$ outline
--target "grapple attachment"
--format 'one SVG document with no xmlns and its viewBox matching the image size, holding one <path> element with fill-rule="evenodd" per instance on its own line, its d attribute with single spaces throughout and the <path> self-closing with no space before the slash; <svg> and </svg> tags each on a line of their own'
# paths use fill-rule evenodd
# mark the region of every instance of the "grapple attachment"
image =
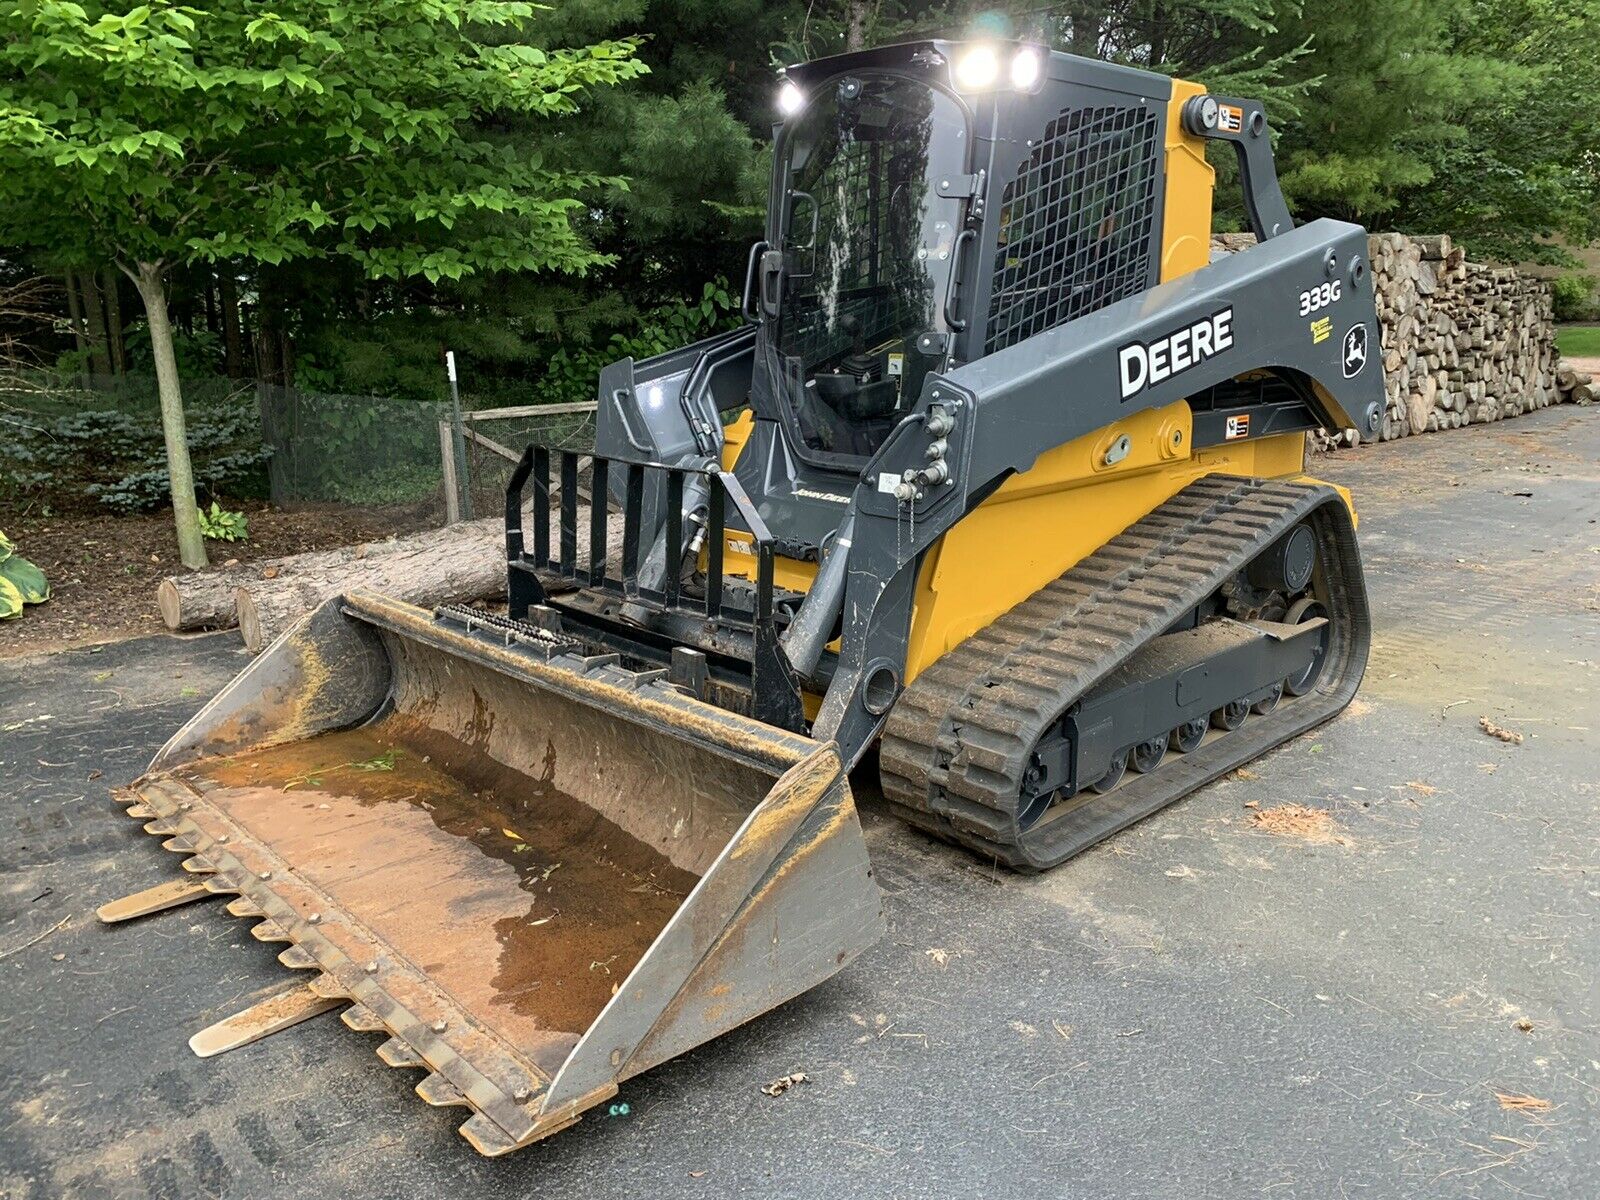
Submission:
<svg viewBox="0 0 1600 1200">
<path fill-rule="evenodd" d="M 506 622 L 462 623 L 363 592 L 328 602 L 256 660 L 161 751 L 146 775 L 120 797 L 211 892 L 235 894 L 229 911 L 256 920 L 255 937 L 290 944 L 279 956 L 287 966 L 317 971 L 308 996 L 286 997 L 298 1014 L 316 1012 L 315 997 L 351 1001 L 342 1018 L 351 1028 L 390 1035 L 377 1051 L 387 1064 L 428 1070 L 417 1090 L 428 1103 L 474 1109 L 461 1131 L 481 1153 L 497 1156 L 563 1128 L 616 1092 L 619 1082 L 730 1029 L 827 979 L 881 934 L 884 919 L 852 798 L 835 748 L 707 705 L 664 682 Z M 261 1021 L 281 1028 L 286 1014 L 269 1013 Z"/>
</svg>

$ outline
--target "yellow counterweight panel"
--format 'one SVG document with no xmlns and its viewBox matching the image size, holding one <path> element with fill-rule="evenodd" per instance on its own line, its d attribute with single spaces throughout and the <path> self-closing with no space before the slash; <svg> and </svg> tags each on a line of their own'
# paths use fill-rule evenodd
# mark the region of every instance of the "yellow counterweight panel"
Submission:
<svg viewBox="0 0 1600 1200">
<path fill-rule="evenodd" d="M 724 470 L 732 471 L 753 429 L 753 410 L 746 408 L 739 412 L 735 419 L 723 428 L 724 444 L 722 452 L 722 465 Z"/>
<path fill-rule="evenodd" d="M 1030 470 L 1011 479 L 950 531 L 926 557 L 919 580 L 906 668 L 907 683 L 942 655 L 1080 561 L 1198 478 L 1215 472 L 1257 477 L 1297 476 L 1303 471 L 1304 435 L 1297 433 L 1263 438 L 1190 454 L 1191 421 L 1187 403 L 1181 402 L 1131 418 L 1042 454 Z M 1127 457 L 1111 468 L 1104 465 L 1105 449 L 1125 433 L 1133 445 Z"/>
<path fill-rule="evenodd" d="M 1204 140 L 1184 131 L 1181 118 L 1182 106 L 1191 98 L 1206 93 L 1204 86 L 1175 79 L 1169 106 L 1165 150 L 1166 193 L 1164 202 L 1161 282 L 1167 282 L 1206 265 L 1209 259 L 1214 173 L 1206 157 Z"/>
</svg>

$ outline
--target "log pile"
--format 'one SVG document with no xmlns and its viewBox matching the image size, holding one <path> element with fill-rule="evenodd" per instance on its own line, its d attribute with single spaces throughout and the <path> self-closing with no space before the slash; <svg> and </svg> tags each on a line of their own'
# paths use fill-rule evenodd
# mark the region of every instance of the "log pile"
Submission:
<svg viewBox="0 0 1600 1200">
<path fill-rule="evenodd" d="M 1388 403 L 1381 439 L 1388 440 L 1422 432 L 1500 420 L 1559 402 L 1553 300 L 1549 284 L 1510 269 L 1471 263 L 1447 235 L 1415 238 L 1385 233 L 1368 239 L 1379 316 Z"/>
<path fill-rule="evenodd" d="M 1580 405 L 1587 405 L 1593 402 L 1600 390 L 1595 387 L 1592 374 L 1563 364 L 1558 367 L 1556 374 L 1556 385 L 1563 401 Z"/>
<path fill-rule="evenodd" d="M 1379 440 L 1391 440 L 1418 433 L 1499 420 L 1572 398 L 1572 387 L 1561 387 L 1551 289 L 1546 281 L 1520 275 L 1513 269 L 1472 263 L 1448 235 L 1417 237 L 1391 233 L 1370 236 L 1369 250 L 1388 400 Z M 1212 260 L 1254 244 L 1252 235 L 1229 234 L 1213 238 Z M 1325 446 L 1353 443 L 1353 430 L 1342 436 L 1318 440 Z"/>
</svg>

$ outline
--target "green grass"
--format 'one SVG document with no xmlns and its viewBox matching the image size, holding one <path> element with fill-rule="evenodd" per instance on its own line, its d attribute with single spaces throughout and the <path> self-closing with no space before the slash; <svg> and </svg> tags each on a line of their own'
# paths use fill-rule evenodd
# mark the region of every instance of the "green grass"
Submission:
<svg viewBox="0 0 1600 1200">
<path fill-rule="evenodd" d="M 1558 347 L 1564 356 L 1600 358 L 1600 325 L 1585 325 L 1583 326 L 1564 326 L 1558 329 L 1557 334 Z"/>
</svg>

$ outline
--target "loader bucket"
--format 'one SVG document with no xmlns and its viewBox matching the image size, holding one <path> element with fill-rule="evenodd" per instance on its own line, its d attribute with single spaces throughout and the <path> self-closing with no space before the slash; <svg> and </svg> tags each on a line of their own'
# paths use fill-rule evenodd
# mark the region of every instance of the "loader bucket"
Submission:
<svg viewBox="0 0 1600 1200">
<path fill-rule="evenodd" d="M 165 746 L 145 776 L 119 796 L 210 891 L 232 894 L 231 913 L 256 920 L 255 937 L 290 944 L 279 956 L 286 965 L 316 972 L 306 996 L 351 1002 L 342 1017 L 354 1029 L 388 1034 L 378 1052 L 387 1064 L 428 1070 L 417 1090 L 428 1103 L 473 1109 L 461 1131 L 482 1154 L 499 1155 L 563 1128 L 616 1092 L 619 1082 L 728 1030 L 829 978 L 883 932 L 883 916 L 856 813 L 835 748 L 707 705 L 663 682 L 490 619 L 477 628 L 369 593 L 353 593 L 325 604 L 266 651 Z"/>
</svg>

